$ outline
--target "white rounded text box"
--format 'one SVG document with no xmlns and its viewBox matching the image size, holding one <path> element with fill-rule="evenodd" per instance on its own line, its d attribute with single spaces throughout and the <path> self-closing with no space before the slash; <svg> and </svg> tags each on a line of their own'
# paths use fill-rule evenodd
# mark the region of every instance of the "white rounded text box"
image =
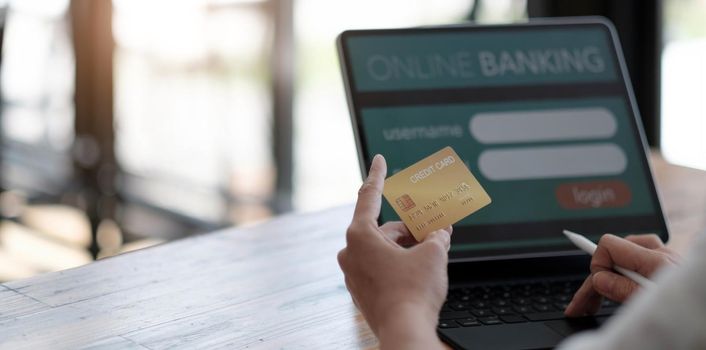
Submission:
<svg viewBox="0 0 706 350">
<path fill-rule="evenodd" d="M 556 178 L 617 175 L 623 173 L 627 166 L 627 158 L 624 152 L 618 145 L 611 143 L 595 144 L 511 148 L 488 150 L 481 153 L 478 163 L 481 173 L 487 178 L 494 181 L 519 180 L 531 180 L 547 178 Z"/>
<path fill-rule="evenodd" d="M 470 132 L 477 141 L 488 144 L 575 140 L 602 139 L 613 137 L 617 130 L 617 122 L 615 117 L 608 109 L 601 107 L 590 107 L 588 108 L 576 108 L 502 112 L 485 112 L 476 114 L 470 119 L 469 126 Z"/>
</svg>

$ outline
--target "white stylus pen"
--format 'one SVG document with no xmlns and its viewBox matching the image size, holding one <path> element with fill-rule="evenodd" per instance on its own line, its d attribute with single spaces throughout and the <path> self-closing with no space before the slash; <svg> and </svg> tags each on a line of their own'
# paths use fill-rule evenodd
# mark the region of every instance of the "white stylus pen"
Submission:
<svg viewBox="0 0 706 350">
<path fill-rule="evenodd" d="M 585 237 L 579 234 L 572 232 L 568 230 L 563 230 L 564 235 L 573 243 L 579 248 L 592 256 L 597 248 L 597 245 Z M 641 275 L 636 272 L 629 270 L 619 266 L 612 266 L 618 272 L 644 287 L 649 287 L 655 284 L 654 282 Z"/>
</svg>

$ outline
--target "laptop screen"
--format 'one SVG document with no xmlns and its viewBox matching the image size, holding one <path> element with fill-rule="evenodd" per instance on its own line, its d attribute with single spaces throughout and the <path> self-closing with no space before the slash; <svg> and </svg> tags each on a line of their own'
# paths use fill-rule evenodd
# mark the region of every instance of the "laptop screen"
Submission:
<svg viewBox="0 0 706 350">
<path fill-rule="evenodd" d="M 510 26 L 426 28 L 393 30 L 349 31 L 342 34 L 339 43 L 360 156 L 365 173 L 373 155 L 379 153 L 386 157 L 390 175 L 448 145 L 454 148 L 492 198 L 493 203 L 454 225 L 450 257 L 452 261 L 575 253 L 575 249 L 561 234 L 562 229 L 570 229 L 595 239 L 606 232 L 622 235 L 633 233 L 658 233 L 665 239 L 667 233 L 653 184 L 634 107 L 611 30 L 605 23 L 595 21 L 581 24 L 530 24 Z M 384 201 L 380 218 L 382 222 L 399 220 L 393 209 Z"/>
</svg>

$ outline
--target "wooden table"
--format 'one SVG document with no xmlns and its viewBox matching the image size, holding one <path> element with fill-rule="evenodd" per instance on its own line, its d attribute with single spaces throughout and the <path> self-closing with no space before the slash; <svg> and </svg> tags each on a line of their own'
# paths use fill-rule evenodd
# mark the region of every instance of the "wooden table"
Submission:
<svg viewBox="0 0 706 350">
<path fill-rule="evenodd" d="M 0 349 L 18 349 L 95 347 L 112 349 L 213 348 L 282 348 L 313 349 L 372 348 L 377 346 L 377 341 L 351 302 L 336 261 L 336 253 L 344 244 L 344 232 L 352 214 L 351 205 L 316 213 L 287 215 L 255 227 L 231 229 L 178 241 L 104 260 L 82 267 L 0 285 Z M 655 155 L 654 164 L 666 211 L 677 247 L 685 247 L 691 235 L 706 226 L 706 172 L 669 165 Z"/>
</svg>

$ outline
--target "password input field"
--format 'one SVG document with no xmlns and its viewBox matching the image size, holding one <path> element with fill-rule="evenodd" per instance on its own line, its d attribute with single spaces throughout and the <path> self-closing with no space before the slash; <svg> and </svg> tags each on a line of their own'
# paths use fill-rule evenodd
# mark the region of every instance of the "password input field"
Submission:
<svg viewBox="0 0 706 350">
<path fill-rule="evenodd" d="M 550 178 L 559 178 L 618 175 L 624 172 L 627 166 L 627 159 L 625 153 L 618 145 L 611 143 L 531 147 L 495 149 L 482 152 L 478 162 L 482 175 L 492 181 L 531 180 Z"/>
<path fill-rule="evenodd" d="M 601 107 L 590 107 L 586 108 L 575 108 L 522 111 L 486 112 L 476 114 L 469 121 L 470 134 L 480 142 L 486 144 L 519 143 L 524 142 L 559 141 L 573 141 L 595 139 L 603 139 L 612 137 L 617 132 L 617 122 L 615 117 L 608 109 Z"/>
</svg>

